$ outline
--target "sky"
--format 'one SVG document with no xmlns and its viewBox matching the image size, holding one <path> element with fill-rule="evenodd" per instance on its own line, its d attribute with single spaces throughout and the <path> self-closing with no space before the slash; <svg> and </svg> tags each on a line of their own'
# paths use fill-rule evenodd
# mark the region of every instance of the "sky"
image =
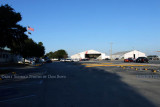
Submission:
<svg viewBox="0 0 160 107">
<path fill-rule="evenodd" d="M 109 55 L 109 51 L 111 48 L 111 43 L 113 43 L 112 47 L 113 53 L 121 51 L 138 50 L 146 53 L 147 55 L 154 54 L 160 55 L 160 53 L 155 52 L 160 50 L 160 4 L 160 0 L 0 0 L 0 5 L 9 4 L 13 8 L 14 8 L 16 12 L 20 12 L 22 16 L 22 20 L 18 23 L 25 27 L 29 26 L 35 29 L 29 37 L 38 42 L 42 41 L 46 49 L 46 52 L 55 51 L 59 49 L 63 49 L 67 51 L 69 55 L 72 55 L 84 51 L 92 49 L 105 53 Z"/>
</svg>

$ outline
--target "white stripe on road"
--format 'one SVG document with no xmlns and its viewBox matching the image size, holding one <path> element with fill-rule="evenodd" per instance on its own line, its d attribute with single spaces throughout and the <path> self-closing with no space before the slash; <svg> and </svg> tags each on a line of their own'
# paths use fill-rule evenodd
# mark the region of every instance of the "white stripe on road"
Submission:
<svg viewBox="0 0 160 107">
<path fill-rule="evenodd" d="M 31 97 L 35 97 L 37 95 L 29 95 L 27 96 L 26 96 L 15 98 L 10 99 L 6 100 L 4 100 L 0 101 L 0 103 L 3 102 L 11 101 L 16 100 L 27 98 Z"/>
</svg>

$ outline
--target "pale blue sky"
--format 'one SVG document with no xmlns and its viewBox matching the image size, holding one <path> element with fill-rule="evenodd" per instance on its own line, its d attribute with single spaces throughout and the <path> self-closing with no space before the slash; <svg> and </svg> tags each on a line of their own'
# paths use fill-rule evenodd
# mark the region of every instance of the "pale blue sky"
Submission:
<svg viewBox="0 0 160 107">
<path fill-rule="evenodd" d="M 36 30 L 29 36 L 37 42 L 42 41 L 46 48 L 46 52 L 53 51 L 60 49 L 64 49 L 71 55 L 83 51 L 92 49 L 110 54 L 109 53 L 110 47 L 110 43 L 113 42 L 113 53 L 120 51 L 126 51 L 134 49 L 139 50 L 148 54 L 158 54 L 154 51 L 160 50 L 160 44 L 159 46 L 160 36 L 160 0 L 0 0 L 0 4 L 9 4 L 14 8 L 16 12 L 20 12 L 23 18 L 23 20 L 19 23 L 24 26 L 30 25 L 29 26 L 34 28 Z"/>
</svg>

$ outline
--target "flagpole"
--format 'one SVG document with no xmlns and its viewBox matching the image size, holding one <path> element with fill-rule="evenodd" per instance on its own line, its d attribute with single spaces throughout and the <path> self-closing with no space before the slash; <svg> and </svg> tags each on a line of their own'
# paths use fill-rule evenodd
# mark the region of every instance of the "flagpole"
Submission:
<svg viewBox="0 0 160 107">
<path fill-rule="evenodd" d="M 27 27 L 27 35 L 28 33 L 28 25 Z"/>
<path fill-rule="evenodd" d="M 34 31 L 34 28 L 32 28 L 28 26 L 27 27 L 27 33 L 30 34 L 31 34 L 29 31 L 29 30 Z"/>
</svg>

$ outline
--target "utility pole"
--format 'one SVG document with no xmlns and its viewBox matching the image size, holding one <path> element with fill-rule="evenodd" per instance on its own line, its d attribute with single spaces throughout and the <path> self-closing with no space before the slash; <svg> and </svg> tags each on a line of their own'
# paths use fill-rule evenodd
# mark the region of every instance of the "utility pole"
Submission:
<svg viewBox="0 0 160 107">
<path fill-rule="evenodd" d="M 111 47 L 110 52 L 110 58 L 112 61 L 112 47 L 113 43 L 110 43 Z"/>
</svg>

